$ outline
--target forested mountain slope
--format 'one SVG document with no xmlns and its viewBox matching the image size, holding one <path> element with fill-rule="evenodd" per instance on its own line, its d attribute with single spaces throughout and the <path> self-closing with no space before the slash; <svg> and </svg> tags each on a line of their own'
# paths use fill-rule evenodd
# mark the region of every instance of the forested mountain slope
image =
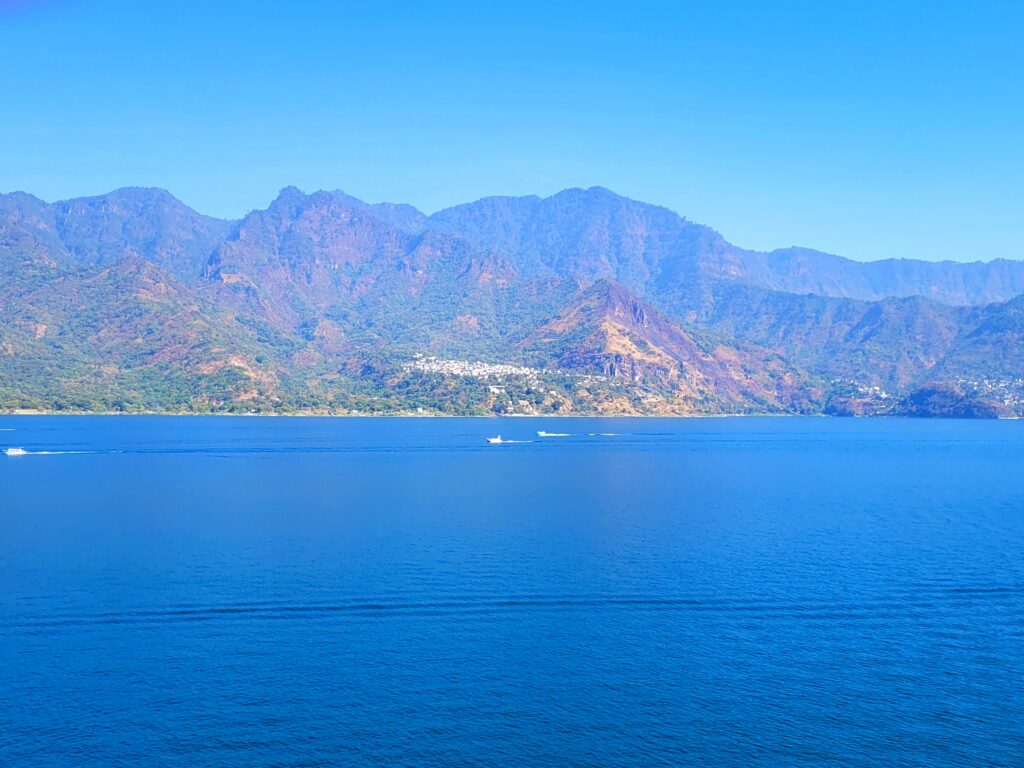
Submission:
<svg viewBox="0 0 1024 768">
<path fill-rule="evenodd" d="M 130 189 L 50 204 L 24 193 L 0 194 L 0 408 L 95 410 L 401 412 L 869 413 L 1008 415 L 1024 411 L 1023 262 L 944 263 L 904 260 L 862 263 L 797 247 L 761 254 L 730 245 L 720 234 L 664 208 L 629 200 L 602 188 L 568 190 L 549 197 L 492 197 L 427 216 L 408 205 L 367 203 L 340 192 L 304 193 L 290 186 L 267 207 L 230 222 L 203 216 L 160 189 Z"/>
</svg>

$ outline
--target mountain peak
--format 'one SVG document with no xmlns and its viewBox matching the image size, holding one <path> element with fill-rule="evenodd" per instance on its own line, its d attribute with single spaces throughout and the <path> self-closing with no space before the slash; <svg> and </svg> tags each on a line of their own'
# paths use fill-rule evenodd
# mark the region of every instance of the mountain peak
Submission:
<svg viewBox="0 0 1024 768">
<path fill-rule="evenodd" d="M 197 277 L 216 245 L 226 237 L 234 223 L 201 215 L 161 187 L 123 187 L 99 196 L 74 198 L 54 203 L 52 209 L 55 214 L 55 231 L 80 266 L 91 268 L 111 266 L 133 258 L 145 258 L 184 282 Z"/>
<path fill-rule="evenodd" d="M 55 202 L 54 206 L 59 209 L 67 210 L 72 207 L 93 207 L 101 205 L 110 205 L 120 208 L 149 213 L 153 207 L 161 208 L 172 207 L 193 210 L 167 190 L 159 187 L 147 187 L 127 186 L 118 188 L 104 194 L 71 198 Z"/>
<path fill-rule="evenodd" d="M 48 205 L 45 201 L 27 192 L 17 190 L 7 193 L 0 193 L 0 201 L 7 201 L 13 207 L 14 204 L 21 205 L 42 206 L 44 207 Z"/>
<path fill-rule="evenodd" d="M 292 209 L 302 204 L 308 198 L 307 194 L 296 186 L 290 185 L 281 189 L 269 206 L 270 209 L 281 208 L 285 208 Z"/>
</svg>

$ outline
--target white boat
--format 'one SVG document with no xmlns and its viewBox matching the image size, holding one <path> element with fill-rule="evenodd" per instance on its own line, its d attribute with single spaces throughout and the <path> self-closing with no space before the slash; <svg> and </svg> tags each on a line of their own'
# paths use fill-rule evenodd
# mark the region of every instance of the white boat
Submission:
<svg viewBox="0 0 1024 768">
<path fill-rule="evenodd" d="M 548 432 L 541 430 L 536 433 L 538 437 L 565 437 L 572 436 L 568 433 L 556 433 Z"/>
<path fill-rule="evenodd" d="M 505 442 L 500 434 L 494 437 L 490 437 L 486 438 L 486 441 L 491 444 L 500 444 Z"/>
<path fill-rule="evenodd" d="M 19 447 L 13 447 L 5 449 L 5 455 L 10 456 L 20 456 L 27 455 L 28 452 L 24 449 Z"/>
<path fill-rule="evenodd" d="M 494 437 L 490 437 L 486 438 L 486 441 L 491 444 L 520 444 L 532 442 L 528 440 L 513 440 L 503 439 L 501 435 Z"/>
</svg>

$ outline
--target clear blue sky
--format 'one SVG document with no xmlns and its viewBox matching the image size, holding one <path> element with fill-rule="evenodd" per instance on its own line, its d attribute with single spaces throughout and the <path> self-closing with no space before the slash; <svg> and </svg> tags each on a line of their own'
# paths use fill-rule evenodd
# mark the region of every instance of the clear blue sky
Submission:
<svg viewBox="0 0 1024 768">
<path fill-rule="evenodd" d="M 410 202 L 428 211 L 491 194 L 549 194 L 565 187 L 601 185 L 635 198 L 660 203 L 716 228 L 738 245 L 764 249 L 800 243 L 860 259 L 906 256 L 933 259 L 1024 258 L 1024 2 L 531 2 L 152 2 L 0 0 L 0 191 L 22 189 L 51 200 L 137 185 L 164 187 L 204 213 L 233 217 L 268 203 L 282 186 L 341 189 L 365 199 Z"/>
</svg>

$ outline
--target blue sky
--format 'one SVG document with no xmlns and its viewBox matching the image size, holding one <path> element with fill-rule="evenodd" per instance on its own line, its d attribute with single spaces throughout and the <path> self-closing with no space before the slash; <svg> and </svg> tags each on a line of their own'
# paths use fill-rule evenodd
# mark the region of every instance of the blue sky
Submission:
<svg viewBox="0 0 1024 768">
<path fill-rule="evenodd" d="M 634 198 L 662 204 L 716 228 L 738 245 L 764 249 L 800 244 L 863 259 L 898 257 L 969 260 L 1024 256 L 1024 3 L 1017 2 L 509 2 L 258 2 L 172 3 L 0 0 L 0 191 L 22 189 L 52 200 L 135 185 L 164 187 L 204 213 L 233 217 L 267 204 L 282 186 L 341 189 L 365 199 L 410 202 L 427 211 L 491 194 L 549 194 L 566 187 L 601 185 Z"/>
</svg>

